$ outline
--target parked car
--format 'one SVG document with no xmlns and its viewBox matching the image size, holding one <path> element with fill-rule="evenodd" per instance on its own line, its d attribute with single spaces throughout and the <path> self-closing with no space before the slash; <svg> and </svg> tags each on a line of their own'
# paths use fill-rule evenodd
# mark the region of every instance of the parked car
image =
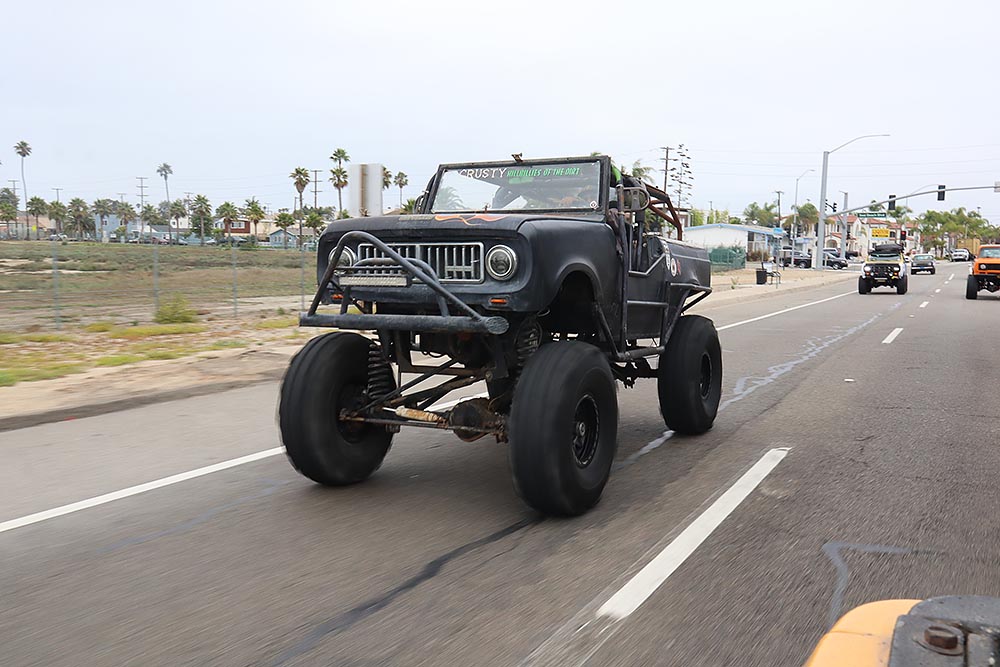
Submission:
<svg viewBox="0 0 1000 667">
<path fill-rule="evenodd" d="M 786 249 L 782 251 L 781 264 L 782 266 L 787 267 L 794 261 L 794 266 L 801 268 L 811 268 L 812 262 L 812 258 L 810 254 L 805 252 L 799 251 L 794 251 L 794 260 L 789 256 L 789 251 Z"/>
<path fill-rule="evenodd" d="M 915 254 L 911 260 L 911 273 L 915 274 L 921 272 L 928 272 L 932 275 L 936 273 L 936 270 L 933 256 L 929 254 Z"/>
<path fill-rule="evenodd" d="M 831 253 L 824 253 L 824 266 L 827 267 L 839 270 L 847 268 L 849 264 L 847 260 Z"/>
<path fill-rule="evenodd" d="M 951 251 L 950 257 L 951 261 L 969 261 L 972 259 L 972 255 L 968 249 L 962 248 L 956 248 Z"/>
</svg>

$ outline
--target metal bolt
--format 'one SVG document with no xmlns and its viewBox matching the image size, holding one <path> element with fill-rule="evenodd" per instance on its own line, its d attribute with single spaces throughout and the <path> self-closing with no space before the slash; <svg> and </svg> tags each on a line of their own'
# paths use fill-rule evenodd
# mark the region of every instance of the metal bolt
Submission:
<svg viewBox="0 0 1000 667">
<path fill-rule="evenodd" d="M 954 630 L 940 626 L 929 626 L 924 633 L 924 639 L 928 646 L 948 651 L 955 650 L 960 640 Z"/>
</svg>

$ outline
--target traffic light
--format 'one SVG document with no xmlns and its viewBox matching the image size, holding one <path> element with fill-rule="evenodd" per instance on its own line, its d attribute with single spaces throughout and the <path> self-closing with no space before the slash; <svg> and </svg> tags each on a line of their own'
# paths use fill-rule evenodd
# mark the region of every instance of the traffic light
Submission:
<svg viewBox="0 0 1000 667">
<path fill-rule="evenodd" d="M 888 207 L 888 211 L 892 211 L 896 210 L 896 199 L 894 194 L 889 195 Z"/>
<path fill-rule="evenodd" d="M 938 189 L 937 196 L 937 201 L 945 201 L 945 195 L 946 185 L 938 185 L 937 188 Z"/>
<path fill-rule="evenodd" d="M 837 211 L 837 205 L 836 203 L 832 203 L 832 210 L 835 214 Z"/>
<path fill-rule="evenodd" d="M 904 242 L 906 241 L 907 237 L 907 230 L 903 229 L 900 232 L 900 240 Z"/>
</svg>

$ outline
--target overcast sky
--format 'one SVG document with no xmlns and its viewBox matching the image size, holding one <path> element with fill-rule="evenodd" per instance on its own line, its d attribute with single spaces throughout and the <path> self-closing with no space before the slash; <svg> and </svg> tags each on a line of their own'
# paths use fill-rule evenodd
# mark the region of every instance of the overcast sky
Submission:
<svg viewBox="0 0 1000 667">
<path fill-rule="evenodd" d="M 317 1 L 288 2 L 181 0 L 175 2 L 37 0 L 4 3 L 0 117 L 0 183 L 21 177 L 13 143 L 26 139 L 34 150 L 26 165 L 29 195 L 93 198 L 126 196 L 137 204 L 136 176 L 145 176 L 156 201 L 165 197 L 154 167 L 164 161 L 172 165 L 171 194 L 176 198 L 187 192 L 207 194 L 214 204 L 255 197 L 275 208 L 292 205 L 294 190 L 287 176 L 296 165 L 329 173 L 333 148 L 344 147 L 355 162 L 379 162 L 410 175 L 406 196 L 416 196 L 440 162 L 500 159 L 518 151 L 531 158 L 604 151 L 619 161 L 661 166 L 659 146 L 686 144 L 692 156 L 694 206 L 740 212 L 749 201 L 772 201 L 781 189 L 783 211 L 792 202 L 796 176 L 813 168 L 800 182 L 799 201 L 818 200 L 822 152 L 861 134 L 890 133 L 892 137 L 861 140 L 831 156 L 830 193 L 840 203 L 846 190 L 855 204 L 941 182 L 952 187 L 991 184 L 1000 178 L 999 2 L 995 0 L 828 0 L 567 2 Z M 1000 193 L 950 194 L 945 206 L 981 206 L 983 215 L 1000 222 Z M 324 181 L 321 204 L 336 203 L 336 192 Z M 915 209 L 938 206 L 925 197 Z"/>
</svg>

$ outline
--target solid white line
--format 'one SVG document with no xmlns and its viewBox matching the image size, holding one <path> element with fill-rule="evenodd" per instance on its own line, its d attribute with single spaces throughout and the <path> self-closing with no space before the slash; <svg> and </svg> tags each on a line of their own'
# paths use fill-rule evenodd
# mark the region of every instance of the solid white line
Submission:
<svg viewBox="0 0 1000 667">
<path fill-rule="evenodd" d="M 941 292 L 941 288 L 939 288 L 935 290 L 935 293 L 939 293 Z"/>
<path fill-rule="evenodd" d="M 788 448 L 776 448 L 770 450 L 708 508 L 689 525 L 668 545 L 605 603 L 598 610 L 597 615 L 619 620 L 626 618 L 643 604 L 663 583 L 742 502 L 781 461 L 788 453 Z"/>
<path fill-rule="evenodd" d="M 123 489 L 0 523 L 0 533 L 66 515 L 168 486 L 284 453 L 284 447 L 276 447 L 233 459 L 191 470 Z M 432 407 L 439 410 L 450 408 L 463 400 L 488 396 L 483 392 L 478 394 L 443 403 Z"/>
<path fill-rule="evenodd" d="M 0 523 L 0 533 L 108 503 L 156 489 L 213 473 L 283 453 L 284 447 L 277 447 L 218 463 L 116 491 Z"/>
<path fill-rule="evenodd" d="M 891 344 L 896 338 L 903 330 L 903 328 L 895 328 L 882 342 L 882 344 Z"/>
<path fill-rule="evenodd" d="M 721 327 L 717 327 L 717 330 L 720 331 L 736 327 L 755 322 L 782 314 L 811 306 L 820 304 L 856 293 L 852 291 L 819 300 L 784 309 L 749 319 L 726 325 Z"/>
<path fill-rule="evenodd" d="M 954 273 L 950 275 L 948 280 L 950 281 L 950 280 L 954 279 L 955 275 Z"/>
<path fill-rule="evenodd" d="M 919 306 L 919 308 L 925 308 L 929 303 L 929 301 L 924 301 L 926 302 L 922 302 Z"/>
</svg>

